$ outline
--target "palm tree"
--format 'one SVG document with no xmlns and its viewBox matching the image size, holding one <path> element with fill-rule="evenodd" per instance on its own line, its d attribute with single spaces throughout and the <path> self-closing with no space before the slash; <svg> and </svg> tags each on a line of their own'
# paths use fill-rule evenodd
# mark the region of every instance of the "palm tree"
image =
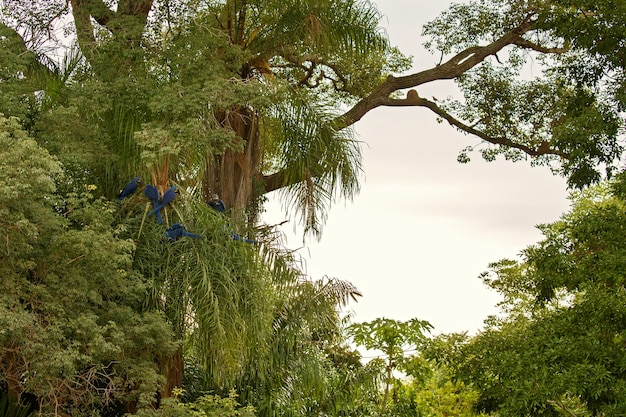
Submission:
<svg viewBox="0 0 626 417">
<path fill-rule="evenodd" d="M 279 236 L 267 228 L 262 248 L 229 238 L 230 224 L 224 216 L 218 215 L 205 204 L 191 201 L 177 206 L 179 218 L 186 219 L 193 230 L 202 233 L 203 239 L 185 239 L 172 243 L 163 243 L 162 229 L 155 224 L 146 225 L 139 240 L 135 257 L 135 269 L 152 283 L 149 306 L 162 311 L 173 326 L 177 338 L 183 342 L 175 355 L 162 361 L 159 365 L 166 377 L 166 384 L 161 391 L 161 397 L 170 396 L 173 388 L 182 386 L 185 359 L 194 366 L 204 382 L 198 390 L 225 392 L 238 386 L 242 401 L 259 405 L 264 414 L 301 407 L 314 396 L 323 397 L 330 382 L 326 378 L 330 364 L 323 349 L 326 344 L 337 343 L 341 336 L 340 329 L 342 321 L 339 309 L 361 294 L 351 283 L 335 279 L 312 280 L 304 275 L 293 252 L 281 249 L 271 241 Z"/>
<path fill-rule="evenodd" d="M 143 174 L 165 190 L 168 180 L 185 178 L 205 200 L 214 193 L 218 194 L 234 212 L 246 212 L 253 221 L 263 195 L 280 189 L 288 205 L 297 210 L 306 229 L 319 237 L 327 209 L 337 196 L 349 198 L 359 191 L 360 149 L 351 132 L 338 118 L 341 110 L 363 98 L 379 84 L 387 73 L 402 69 L 409 63 L 389 44 L 378 24 L 381 16 L 368 0 L 286 0 L 180 0 L 176 1 L 122 0 L 114 11 L 101 0 L 74 0 L 68 3 L 60 1 L 29 3 L 19 9 L 19 2 L 12 5 L 12 13 L 23 18 L 30 26 L 41 25 L 40 31 L 49 33 L 57 17 L 70 9 L 76 31 L 76 40 L 96 82 L 85 88 L 101 103 L 84 111 L 78 118 L 100 126 L 100 132 L 94 133 L 94 140 L 100 140 L 111 155 L 101 155 L 102 189 L 113 195 L 124 178 L 146 167 L 142 146 L 161 148 L 162 153 Z M 137 143 L 137 134 L 154 139 L 149 143 Z M 181 147 L 180 136 L 196 134 Z M 221 87 L 221 92 L 210 86 L 214 82 Z M 177 104 L 185 108 L 171 110 Z"/>
</svg>

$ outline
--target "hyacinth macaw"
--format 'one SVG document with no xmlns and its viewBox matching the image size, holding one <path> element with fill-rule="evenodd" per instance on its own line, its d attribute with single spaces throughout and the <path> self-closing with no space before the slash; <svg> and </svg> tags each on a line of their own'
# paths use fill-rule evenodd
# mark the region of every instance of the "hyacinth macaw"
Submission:
<svg viewBox="0 0 626 417">
<path fill-rule="evenodd" d="M 161 201 L 152 211 L 148 213 L 148 216 L 154 215 L 154 214 L 159 212 L 163 208 L 169 204 L 175 199 L 176 195 L 179 191 L 177 186 L 173 186 L 166 190 L 161 199 Z"/>
<path fill-rule="evenodd" d="M 245 239 L 241 238 L 241 236 L 233 230 L 232 232 L 231 230 L 231 238 L 236 241 L 243 241 L 247 243 L 257 244 L 258 242 L 255 240 L 249 239 Z"/>
<path fill-rule="evenodd" d="M 184 225 L 180 224 L 181 223 L 177 223 L 168 228 L 164 236 L 171 242 L 177 241 L 180 237 L 185 236 L 195 238 L 201 238 L 202 236 L 187 231 Z"/>
<path fill-rule="evenodd" d="M 118 197 L 118 201 L 120 201 L 127 197 L 128 197 L 134 193 L 137 189 L 138 185 L 141 184 L 142 180 L 140 177 L 135 177 L 130 180 L 130 181 L 124 188 L 120 193 Z"/>
<path fill-rule="evenodd" d="M 219 198 L 218 194 L 213 194 L 211 199 L 207 204 L 214 209 L 219 212 L 224 212 L 225 210 L 225 205 L 223 201 Z"/>
<path fill-rule="evenodd" d="M 144 190 L 144 195 L 153 203 L 153 207 L 156 208 L 159 204 L 159 194 L 158 189 L 154 186 L 150 184 L 147 184 Z M 162 224 L 163 220 L 160 211 L 155 212 L 156 216 L 156 217 L 159 224 Z"/>
</svg>

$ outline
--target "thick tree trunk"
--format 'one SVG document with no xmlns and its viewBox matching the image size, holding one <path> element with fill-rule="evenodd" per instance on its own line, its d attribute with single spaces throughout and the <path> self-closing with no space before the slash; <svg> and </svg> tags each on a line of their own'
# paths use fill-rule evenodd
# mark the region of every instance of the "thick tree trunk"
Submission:
<svg viewBox="0 0 626 417">
<path fill-rule="evenodd" d="M 261 167 L 262 163 L 262 146 L 260 142 L 258 120 L 254 111 L 248 108 L 243 107 L 233 111 L 229 112 L 222 116 L 222 124 L 226 127 L 231 128 L 237 136 L 244 140 L 244 149 L 240 152 L 228 150 L 212 159 L 207 168 L 203 184 L 205 198 L 209 198 L 213 193 L 217 193 L 224 202 L 227 208 L 241 214 L 254 215 L 254 201 L 263 191 Z"/>
<path fill-rule="evenodd" d="M 160 398 L 166 398 L 171 397 L 173 389 L 182 387 L 183 373 L 184 364 L 183 357 L 183 349 L 181 345 L 174 353 L 171 357 L 163 358 L 159 361 L 159 367 L 161 374 L 166 377 L 166 382 L 160 392 Z"/>
</svg>

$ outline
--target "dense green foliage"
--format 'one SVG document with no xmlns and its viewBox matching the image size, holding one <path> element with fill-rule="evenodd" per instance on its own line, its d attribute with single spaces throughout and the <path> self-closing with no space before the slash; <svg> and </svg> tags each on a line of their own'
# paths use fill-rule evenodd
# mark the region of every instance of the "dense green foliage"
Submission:
<svg viewBox="0 0 626 417">
<path fill-rule="evenodd" d="M 473 338 L 454 355 L 457 374 L 466 381 L 473 383 L 480 393 L 476 405 L 480 410 L 494 411 L 503 416 L 620 415 L 626 413 L 625 391 L 626 384 L 624 338 L 626 310 L 624 272 L 626 249 L 623 236 L 626 210 L 625 177 L 621 174 L 614 182 L 595 187 L 574 196 L 571 210 L 555 223 L 541 226 L 545 239 L 523 251 L 523 261 L 503 260 L 492 265 L 491 273 L 484 277 L 487 284 L 503 294 L 503 316 L 491 319 L 483 333 Z"/>
<path fill-rule="evenodd" d="M 65 175 L 59 162 L 20 129 L 17 119 L 2 118 L 2 163 L 4 252 L 2 260 L 2 382 L 12 396 L 34 395 L 43 412 L 55 412 L 117 408 L 126 403 L 129 410 L 154 406 L 161 387 L 170 377 L 170 363 L 183 359 L 175 353 L 183 341 L 189 376 L 199 375 L 198 383 L 188 382 L 192 400 L 211 388 L 220 392 L 237 385 L 245 387 L 241 392 L 247 402 L 254 403 L 267 413 L 279 408 L 311 407 L 311 388 L 320 390 L 319 397 L 342 379 L 325 373 L 342 371 L 341 364 L 334 365 L 327 353 L 340 346 L 338 306 L 359 293 L 351 285 L 336 280 L 308 281 L 295 269 L 289 254 L 274 253 L 271 247 L 261 252 L 253 245 L 231 239 L 228 221 L 203 203 L 197 204 L 183 196 L 170 217 L 187 220 L 186 225 L 205 236 L 201 240 L 184 239 L 173 243 L 163 239 L 164 228 L 145 217 L 147 206 L 139 195 L 119 203 L 92 196 L 96 187 L 88 184 L 81 194 L 58 195 L 56 185 Z"/>
<path fill-rule="evenodd" d="M 27 392 L 36 396 L 42 406 L 48 405 L 59 412 L 90 408 L 110 400 L 151 402 L 154 394 L 161 382 L 154 359 L 171 353 L 175 347 L 169 326 L 158 311 L 143 309 L 147 283 L 132 269 L 134 242 L 122 237 L 118 210 L 111 202 L 93 197 L 89 186 L 81 194 L 70 194 L 63 199 L 55 194 L 56 182 L 61 180 L 63 172 L 59 163 L 20 128 L 17 120 L 0 117 L 2 203 L 0 207 L 3 235 L 3 254 L 1 264 L 1 301 L 0 332 L 2 381 L 12 396 Z"/>
<path fill-rule="evenodd" d="M 502 153 L 507 159 L 516 160 L 531 157 L 534 164 L 547 165 L 567 177 L 571 187 L 581 187 L 600 180 L 602 167 L 609 177 L 619 169 L 623 146 L 620 136 L 626 102 L 626 58 L 624 54 L 626 6 L 622 2 L 577 0 L 531 1 L 487 0 L 456 4 L 424 27 L 423 33 L 429 37 L 426 46 L 434 52 L 441 51 L 442 56 L 449 55 L 466 62 L 475 59 L 475 54 L 493 55 L 458 76 L 456 80 L 463 93 L 462 100 L 447 99 L 440 107 L 433 103 L 428 104 L 440 116 L 464 132 L 480 136 L 485 142 L 465 149 L 459 154 L 459 161 L 468 162 L 470 151 L 478 151 L 489 162 Z M 508 47 L 487 49 L 504 42 Z M 486 45 L 482 52 L 479 44 Z"/>
<path fill-rule="evenodd" d="M 121 2 L 116 12 L 99 2 L 64 2 L 3 4 L 0 112 L 9 117 L 2 130 L 11 146 L 15 135 L 30 137 L 19 157 L 24 166 L 12 163 L 16 157 L 7 153 L 5 174 L 22 194 L 6 189 L 2 202 L 16 219 L 7 215 L 7 253 L 3 300 L 7 303 L 0 361 L 6 370 L 1 381 L 12 397 L 34 396 L 43 413 L 114 412 L 154 409 L 184 383 L 184 402 L 201 401 L 207 391 L 227 395 L 235 386 L 241 402 L 255 405 L 262 415 L 290 415 L 322 408 L 338 409 L 352 388 L 333 389 L 345 383 L 343 361 L 331 357 L 345 351 L 338 308 L 360 294 L 351 284 L 334 279 L 312 281 L 301 272 L 295 254 L 281 248 L 271 227 L 255 228 L 255 215 L 263 190 L 261 168 L 271 173 L 283 170 L 276 188 L 292 185 L 295 205 L 302 207 L 307 226 L 318 229 L 320 210 L 333 199 L 336 189 L 348 196 L 358 189 L 359 151 L 348 130 L 335 132 L 328 103 L 362 93 L 360 89 L 376 83 L 382 69 L 398 69 L 403 61 L 378 32 L 376 11 L 354 6 L 352 1 L 318 3 L 326 19 L 354 20 L 342 32 L 323 30 L 313 14 L 310 27 L 299 28 L 300 20 L 310 15 L 311 5 L 280 2 L 245 12 L 242 5 L 181 3 Z M 325 62 L 350 73 L 342 92 L 313 95 L 296 81 L 303 75 L 288 59 L 302 53 L 325 56 Z M 70 17 L 76 43 L 63 60 L 47 58 L 37 35 L 47 31 L 58 17 Z M 148 182 L 163 192 L 174 183 L 182 188 L 174 203 L 163 210 L 163 226 L 146 216 L 150 203 L 141 193 Z M 168 226 L 178 221 L 203 238 L 168 242 L 162 237 Z M 113 201 L 128 179 L 136 175 L 144 180 L 136 193 L 118 203 Z M 217 190 L 230 208 L 224 215 L 213 211 L 204 201 Z M 282 59 L 282 76 L 270 76 L 264 69 L 271 58 Z M 258 245 L 233 239 L 234 234 L 255 239 Z M 366 66 L 358 70 L 352 53 L 358 55 Z M 282 50 L 284 44 L 293 44 L 294 50 Z"/>
</svg>

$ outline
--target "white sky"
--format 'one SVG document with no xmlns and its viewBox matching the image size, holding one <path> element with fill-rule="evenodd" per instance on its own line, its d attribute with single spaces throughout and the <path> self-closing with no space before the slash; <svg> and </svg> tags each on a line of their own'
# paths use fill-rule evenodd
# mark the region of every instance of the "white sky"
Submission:
<svg viewBox="0 0 626 417">
<path fill-rule="evenodd" d="M 434 327 L 433 334 L 467 331 L 474 333 L 480 329 L 486 316 L 497 312 L 498 295 L 484 286 L 478 275 L 487 269 L 489 263 L 505 258 L 516 258 L 522 249 L 542 238 L 535 225 L 554 221 L 569 208 L 565 179 L 553 176 L 546 167 L 531 168 L 528 162 L 514 163 L 502 160 L 486 164 L 477 153 L 469 164 L 456 163 L 458 151 L 468 145 L 478 144 L 478 138 L 462 135 L 447 124 L 438 124 L 434 114 L 423 108 L 379 108 L 366 115 L 356 126 L 359 140 L 364 142 L 364 176 L 361 193 L 351 202 L 340 202 L 331 209 L 320 243 L 310 242 L 299 252 L 306 260 L 306 272 L 314 278 L 328 276 L 350 281 L 364 294 L 359 302 L 351 305 L 355 322 L 370 321 L 378 317 L 405 320 L 416 318 L 429 321 Z M 444 0 L 377 0 L 376 4 L 385 17 L 383 21 L 392 43 L 406 54 L 415 56 L 413 71 L 432 67 L 438 60 L 423 49 L 420 36 L 423 23 L 430 20 L 452 3 Z M 420 95 L 444 98 L 453 91 L 452 85 L 440 84 L 417 89 Z M 287 218 L 279 203 L 271 202 L 264 217 L 267 223 L 277 223 Z M 280 228 L 288 235 L 290 248 L 300 247 L 302 242 L 301 228 L 294 233 L 295 219 Z"/>
</svg>

